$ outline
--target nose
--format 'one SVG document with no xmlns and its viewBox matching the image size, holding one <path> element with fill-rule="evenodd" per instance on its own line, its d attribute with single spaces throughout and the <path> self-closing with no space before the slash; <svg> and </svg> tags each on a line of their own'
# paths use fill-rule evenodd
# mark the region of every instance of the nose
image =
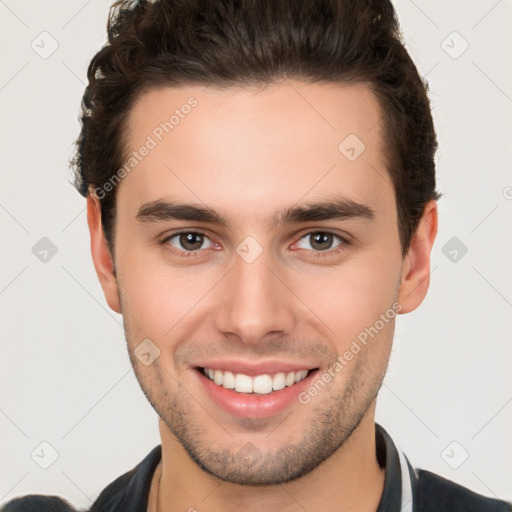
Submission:
<svg viewBox="0 0 512 512">
<path fill-rule="evenodd" d="M 287 284 L 281 266 L 281 270 L 272 262 L 267 250 L 262 252 L 255 261 L 249 262 L 236 253 L 233 258 L 233 265 L 218 291 L 220 304 L 216 311 L 216 316 L 215 320 L 217 329 L 225 335 L 234 335 L 247 344 L 257 344 L 267 336 L 288 335 L 293 331 L 295 325 L 294 306 L 297 299 Z"/>
</svg>

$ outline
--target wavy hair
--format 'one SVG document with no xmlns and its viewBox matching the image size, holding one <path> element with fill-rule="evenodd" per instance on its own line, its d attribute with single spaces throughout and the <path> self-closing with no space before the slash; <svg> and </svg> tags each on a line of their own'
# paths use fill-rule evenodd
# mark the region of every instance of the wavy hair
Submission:
<svg viewBox="0 0 512 512">
<path fill-rule="evenodd" d="M 76 188 L 84 196 L 108 181 L 122 165 L 126 151 L 124 135 L 127 117 L 136 98 L 146 89 L 161 86 L 195 84 L 228 87 L 232 85 L 262 85 L 289 78 L 299 79 L 310 83 L 323 82 L 347 84 L 364 83 L 371 87 L 384 114 L 382 121 L 387 150 L 386 159 L 387 169 L 395 190 L 401 248 L 405 257 L 427 201 L 441 197 L 436 189 L 434 160 L 437 144 L 428 94 L 428 85 L 420 76 L 404 45 L 394 7 L 389 0 L 180 0 L 128 1 L 116 1 L 111 8 L 108 23 L 108 41 L 93 58 L 88 68 L 88 82 L 81 104 L 81 132 L 75 144 L 75 153 L 71 162 Z M 100 200 L 103 227 L 107 241 L 113 250 L 115 215 L 115 187 Z"/>
</svg>

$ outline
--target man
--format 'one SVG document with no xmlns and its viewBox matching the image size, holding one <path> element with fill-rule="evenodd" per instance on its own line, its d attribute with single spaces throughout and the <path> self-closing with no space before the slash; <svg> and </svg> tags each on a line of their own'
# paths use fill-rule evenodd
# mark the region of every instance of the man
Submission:
<svg viewBox="0 0 512 512">
<path fill-rule="evenodd" d="M 375 423 L 376 398 L 388 365 L 396 315 L 411 312 L 421 304 L 429 287 L 430 255 L 438 231 L 434 156 L 437 145 L 426 89 L 400 39 L 394 9 L 388 1 L 304 0 L 156 0 L 155 2 L 116 2 L 109 23 L 109 42 L 91 61 L 82 112 L 82 127 L 75 160 L 78 190 L 86 197 L 93 261 L 109 307 L 122 314 L 130 358 L 142 390 L 158 413 L 161 442 L 139 465 L 107 486 L 90 509 L 94 512 L 257 511 L 500 511 L 512 510 L 511 505 L 480 495 L 426 471 L 413 468 L 383 428 Z M 4 511 L 66 509 L 60 498 L 28 496 L 5 505 Z"/>
</svg>

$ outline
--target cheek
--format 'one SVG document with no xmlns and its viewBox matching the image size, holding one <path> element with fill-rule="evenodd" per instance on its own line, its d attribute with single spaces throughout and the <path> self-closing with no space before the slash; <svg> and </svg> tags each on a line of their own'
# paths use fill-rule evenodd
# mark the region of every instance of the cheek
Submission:
<svg viewBox="0 0 512 512">
<path fill-rule="evenodd" d="M 203 300 L 207 299 L 207 293 L 212 287 L 212 272 L 200 272 L 184 268 L 178 269 L 173 269 L 169 266 L 161 263 L 150 263 L 135 254 L 126 254 L 120 263 L 119 280 L 123 311 L 123 315 L 130 320 L 130 324 L 134 326 L 139 336 L 147 337 L 161 343 L 177 332 Z"/>
<path fill-rule="evenodd" d="M 298 294 L 309 307 L 321 320 L 329 328 L 331 336 L 335 336 L 343 345 L 347 344 L 366 328 L 374 325 L 377 320 L 391 308 L 396 296 L 396 285 L 398 278 L 398 270 L 391 266 L 379 265 L 374 262 L 366 265 L 358 264 L 348 265 L 315 278 L 297 280 L 298 288 Z"/>
</svg>

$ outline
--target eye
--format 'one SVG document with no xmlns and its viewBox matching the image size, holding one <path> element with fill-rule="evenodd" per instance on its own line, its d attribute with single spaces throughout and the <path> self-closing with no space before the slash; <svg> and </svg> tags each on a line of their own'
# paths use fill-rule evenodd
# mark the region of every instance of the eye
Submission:
<svg viewBox="0 0 512 512">
<path fill-rule="evenodd" d="M 338 252 L 343 249 L 345 245 L 349 245 L 349 242 L 344 238 L 334 233 L 326 231 L 313 231 L 303 235 L 297 244 L 297 247 L 301 249 L 312 250 L 316 253 L 328 253 L 326 254 L 316 254 L 313 256 L 318 257 L 327 256 Z M 332 244 L 337 241 L 339 242 L 334 245 Z"/>
<path fill-rule="evenodd" d="M 171 253 L 184 257 L 197 256 L 193 253 L 197 252 L 201 249 L 205 249 L 212 248 L 214 245 L 212 241 L 204 234 L 200 232 L 190 231 L 182 231 L 184 232 L 175 233 L 165 238 L 162 242 Z M 206 246 L 204 245 L 206 241 Z"/>
<path fill-rule="evenodd" d="M 201 256 L 201 249 L 214 249 L 219 247 L 216 243 L 212 242 L 206 234 L 196 231 L 183 231 L 171 234 L 161 241 L 161 244 L 170 252 L 174 255 L 184 258 L 197 258 Z M 327 231 L 312 231 L 302 236 L 296 244 L 297 248 L 306 250 L 311 252 L 311 256 L 318 258 L 331 256 L 345 249 L 350 243 L 347 239 L 337 234 Z"/>
</svg>

